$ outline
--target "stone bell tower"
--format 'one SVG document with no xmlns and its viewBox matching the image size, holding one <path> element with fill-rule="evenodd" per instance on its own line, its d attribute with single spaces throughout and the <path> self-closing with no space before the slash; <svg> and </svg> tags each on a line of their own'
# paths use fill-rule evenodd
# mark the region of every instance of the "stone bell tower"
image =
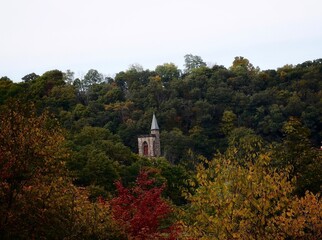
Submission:
<svg viewBox="0 0 322 240">
<path fill-rule="evenodd" d="M 154 113 L 153 116 L 151 126 L 151 133 L 148 135 L 142 135 L 138 137 L 138 143 L 139 155 L 149 157 L 158 157 L 161 155 L 160 136 L 159 131 L 159 127 Z"/>
</svg>

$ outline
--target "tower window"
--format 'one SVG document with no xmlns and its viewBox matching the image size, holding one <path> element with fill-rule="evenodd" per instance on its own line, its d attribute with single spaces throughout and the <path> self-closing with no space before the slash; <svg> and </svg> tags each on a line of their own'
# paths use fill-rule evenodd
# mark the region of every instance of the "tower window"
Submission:
<svg viewBox="0 0 322 240">
<path fill-rule="evenodd" d="M 146 141 L 144 141 L 143 144 L 143 154 L 144 156 L 148 156 L 148 145 Z"/>
</svg>

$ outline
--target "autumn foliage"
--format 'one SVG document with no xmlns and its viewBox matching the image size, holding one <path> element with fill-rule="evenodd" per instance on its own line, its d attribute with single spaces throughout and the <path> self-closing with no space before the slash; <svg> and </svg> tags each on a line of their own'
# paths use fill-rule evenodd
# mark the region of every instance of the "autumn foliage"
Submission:
<svg viewBox="0 0 322 240">
<path fill-rule="evenodd" d="M 305 196 L 301 198 L 293 195 L 294 185 L 293 181 L 289 179 L 289 169 L 284 169 L 279 171 L 273 168 L 269 165 L 271 159 L 268 154 L 260 154 L 254 163 L 248 163 L 242 166 L 223 155 L 218 155 L 211 161 L 206 160 L 198 166 L 196 177 L 195 181 L 190 182 L 195 188 L 195 192 L 186 194 L 189 204 L 188 208 L 183 212 L 182 217 L 184 226 L 184 233 L 182 237 L 186 239 L 304 239 L 321 239 L 322 235 L 321 228 L 322 230 L 322 205 L 320 196 L 307 192 Z"/>
<path fill-rule="evenodd" d="M 35 109 L 32 105 L 23 106 L 14 102 L 11 106 L 1 109 L 0 116 L 0 239 L 115 239 L 121 235 L 111 216 L 109 207 L 98 203 L 91 203 L 88 199 L 88 192 L 84 189 L 80 189 L 74 186 L 63 161 L 68 156 L 68 152 L 63 145 L 64 137 L 62 131 L 57 123 L 47 111 L 37 116 Z"/>
<path fill-rule="evenodd" d="M 165 221 L 169 216 L 172 211 L 170 204 L 161 198 L 161 194 L 165 187 L 165 185 L 159 186 L 155 186 L 155 180 L 150 177 L 151 171 L 141 171 L 136 181 L 136 185 L 131 188 L 124 187 L 120 181 L 116 182 L 117 192 L 117 196 L 111 200 L 113 216 L 119 224 L 123 226 L 126 233 L 129 239 L 175 239 L 178 230 L 175 225 L 171 225 Z"/>
<path fill-rule="evenodd" d="M 115 183 L 116 193 L 111 189 L 107 196 L 112 196 L 111 200 L 101 198 L 95 202 L 91 202 L 87 186 L 77 187 L 72 174 L 65 166 L 65 162 L 73 148 L 68 148 L 65 141 L 64 132 L 52 115 L 45 111 L 41 112 L 31 105 L 13 103 L 0 107 L 0 239 L 121 239 L 134 240 L 164 239 L 288 239 L 313 240 L 322 239 L 322 212 L 320 175 L 321 153 L 310 146 L 305 129 L 294 118 L 285 125 L 288 134 L 278 154 L 264 144 L 253 132 L 245 128 L 234 129 L 234 115 L 228 112 L 221 127 L 224 134 L 231 134 L 228 140 L 229 147 L 225 153 L 219 153 L 211 160 L 199 157 L 194 169 L 188 172 L 183 168 L 171 169 L 165 174 L 169 165 L 162 166 L 160 159 L 141 159 L 137 156 L 127 163 L 126 156 L 133 156 L 120 147 L 111 143 L 120 142 L 106 131 L 91 127 L 84 127 L 79 138 L 74 142 L 73 147 L 82 149 L 82 153 L 89 151 L 88 155 L 75 154 L 73 163 L 78 168 L 81 164 L 96 181 L 106 183 L 102 188 L 113 184 L 113 180 L 120 175 L 131 179 L 126 182 L 130 187 L 124 186 L 121 181 Z M 174 192 L 177 200 L 184 185 L 186 189 L 183 194 L 186 201 L 180 201 L 180 206 L 174 207 L 169 200 L 162 199 L 162 194 L 169 196 Z M 189 173 L 191 179 L 178 186 L 174 183 Z M 88 158 L 95 160 L 90 167 L 85 168 Z M 94 138 L 106 134 L 110 137 L 97 140 Z M 122 168 L 128 171 L 122 174 L 115 174 Z M 168 181 L 168 188 L 158 181 Z M 138 169 L 143 169 L 134 182 Z M 307 186 L 312 186 L 314 194 L 308 190 Z M 103 155 L 104 151 L 111 151 L 109 155 Z M 104 150 L 97 151 L 97 144 Z M 134 165 L 123 165 L 132 161 Z M 162 172 L 151 167 L 158 167 Z M 302 191 L 297 195 L 296 189 Z"/>
</svg>

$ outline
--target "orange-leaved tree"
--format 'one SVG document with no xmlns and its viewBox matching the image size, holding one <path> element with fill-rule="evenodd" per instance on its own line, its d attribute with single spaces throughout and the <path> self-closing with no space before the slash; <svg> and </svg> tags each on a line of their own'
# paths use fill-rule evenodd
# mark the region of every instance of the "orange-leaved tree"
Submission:
<svg viewBox="0 0 322 240">
<path fill-rule="evenodd" d="M 110 216 L 110 207 L 97 203 L 91 203 L 88 199 L 88 193 L 84 190 L 79 189 L 74 186 L 63 161 L 68 155 L 68 151 L 63 145 L 64 138 L 63 132 L 57 123 L 48 112 L 37 115 L 35 106 L 13 102 L 9 106 L 1 108 L 0 113 L 0 239 L 7 239 L 110 239 L 114 239 L 120 235 Z"/>
<path fill-rule="evenodd" d="M 34 106 L 24 106 L 20 103 L 13 102 L 8 106 L 3 106 L 1 110 L 0 119 L 0 199 L 1 203 L 0 214 L 0 232 L 4 235 L 11 231 L 16 231 L 10 227 L 21 227 L 18 213 L 22 211 L 22 198 L 24 194 L 34 188 L 34 182 L 47 174 L 51 174 L 55 171 L 61 169 L 62 165 L 61 159 L 65 157 L 66 151 L 60 146 L 64 138 L 61 131 L 56 122 L 50 121 L 50 116 L 47 112 L 37 116 L 36 111 Z"/>
</svg>

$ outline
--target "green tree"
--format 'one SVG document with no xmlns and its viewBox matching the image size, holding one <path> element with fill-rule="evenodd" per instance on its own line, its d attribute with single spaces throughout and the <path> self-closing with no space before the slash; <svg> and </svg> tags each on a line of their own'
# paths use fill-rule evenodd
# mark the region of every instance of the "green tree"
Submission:
<svg viewBox="0 0 322 240">
<path fill-rule="evenodd" d="M 33 81 L 39 77 L 39 75 L 38 75 L 33 72 L 33 73 L 28 74 L 23 77 L 22 78 L 23 81 L 25 82 L 29 82 Z"/>
<path fill-rule="evenodd" d="M 163 153 L 163 154 L 167 159 L 169 161 L 174 164 L 176 164 L 183 160 L 185 155 L 188 153 L 189 145 L 190 147 L 190 142 L 189 137 L 185 136 L 181 130 L 176 128 L 168 132 L 166 131 L 162 131 L 161 134 Z"/>
<path fill-rule="evenodd" d="M 113 135 L 109 130 L 103 128 L 86 126 L 78 133 L 74 134 L 68 142 L 68 145 L 72 151 L 70 159 L 67 163 L 68 168 L 75 173 L 75 180 L 78 185 L 85 186 L 93 186 L 102 187 L 105 191 L 105 193 L 114 190 L 114 186 L 113 183 L 120 177 L 121 166 L 126 165 L 130 165 L 135 158 L 132 152 L 122 144 L 120 139 L 117 135 Z"/>
<path fill-rule="evenodd" d="M 4 103 L 8 97 L 10 89 L 13 84 L 13 83 L 9 78 L 5 77 L 1 77 L 0 80 L 0 105 Z"/>
<path fill-rule="evenodd" d="M 292 166 L 292 170 L 291 175 L 297 177 L 297 185 L 296 192 L 302 195 L 308 190 L 316 193 L 321 191 L 322 181 L 322 156 L 321 152 L 317 148 L 313 146 L 309 138 L 310 132 L 306 127 L 304 127 L 299 119 L 294 117 L 290 117 L 288 121 L 284 124 L 283 129 L 285 136 L 281 145 L 278 146 L 275 151 L 276 159 L 276 164 L 283 167 L 288 165 Z"/>
<path fill-rule="evenodd" d="M 76 90 L 74 86 L 67 84 L 69 85 L 66 85 L 54 86 L 50 92 L 48 97 L 43 101 L 45 101 L 47 106 L 50 107 L 51 111 L 56 113 L 58 115 L 60 110 L 71 110 L 77 103 L 77 95 Z"/>
<path fill-rule="evenodd" d="M 67 70 L 65 70 L 67 71 L 63 73 L 63 77 L 65 82 L 70 85 L 72 84 L 75 78 L 74 75 L 75 73 L 69 69 Z"/>
<path fill-rule="evenodd" d="M 176 65 L 172 63 L 165 63 L 162 65 L 158 65 L 155 70 L 156 73 L 161 77 L 163 85 L 166 86 L 168 86 L 169 82 L 174 79 L 178 79 L 180 75 L 180 71 Z"/>
<path fill-rule="evenodd" d="M 235 113 L 229 110 L 225 110 L 222 117 L 221 130 L 224 135 L 228 136 L 231 131 L 235 128 L 237 120 L 237 117 Z"/>
<path fill-rule="evenodd" d="M 98 71 L 94 69 L 90 69 L 86 74 L 84 77 L 83 81 L 85 86 L 89 87 L 90 86 L 94 84 L 98 84 L 104 81 L 104 79 L 103 74 L 99 73 Z"/>
<path fill-rule="evenodd" d="M 185 65 L 184 63 L 185 68 L 185 72 L 187 73 L 191 72 L 191 70 L 202 67 L 205 67 L 206 65 L 206 64 L 202 59 L 200 56 L 190 54 L 186 54 L 184 57 L 185 61 Z"/>
<path fill-rule="evenodd" d="M 37 78 L 30 82 L 30 85 L 29 90 L 27 94 L 28 99 L 33 99 L 34 101 L 38 101 L 49 95 L 54 86 L 60 86 L 65 84 L 64 80 L 63 79 L 63 74 L 61 71 L 57 70 L 53 70 L 45 72 L 42 76 L 41 76 Z"/>
</svg>

